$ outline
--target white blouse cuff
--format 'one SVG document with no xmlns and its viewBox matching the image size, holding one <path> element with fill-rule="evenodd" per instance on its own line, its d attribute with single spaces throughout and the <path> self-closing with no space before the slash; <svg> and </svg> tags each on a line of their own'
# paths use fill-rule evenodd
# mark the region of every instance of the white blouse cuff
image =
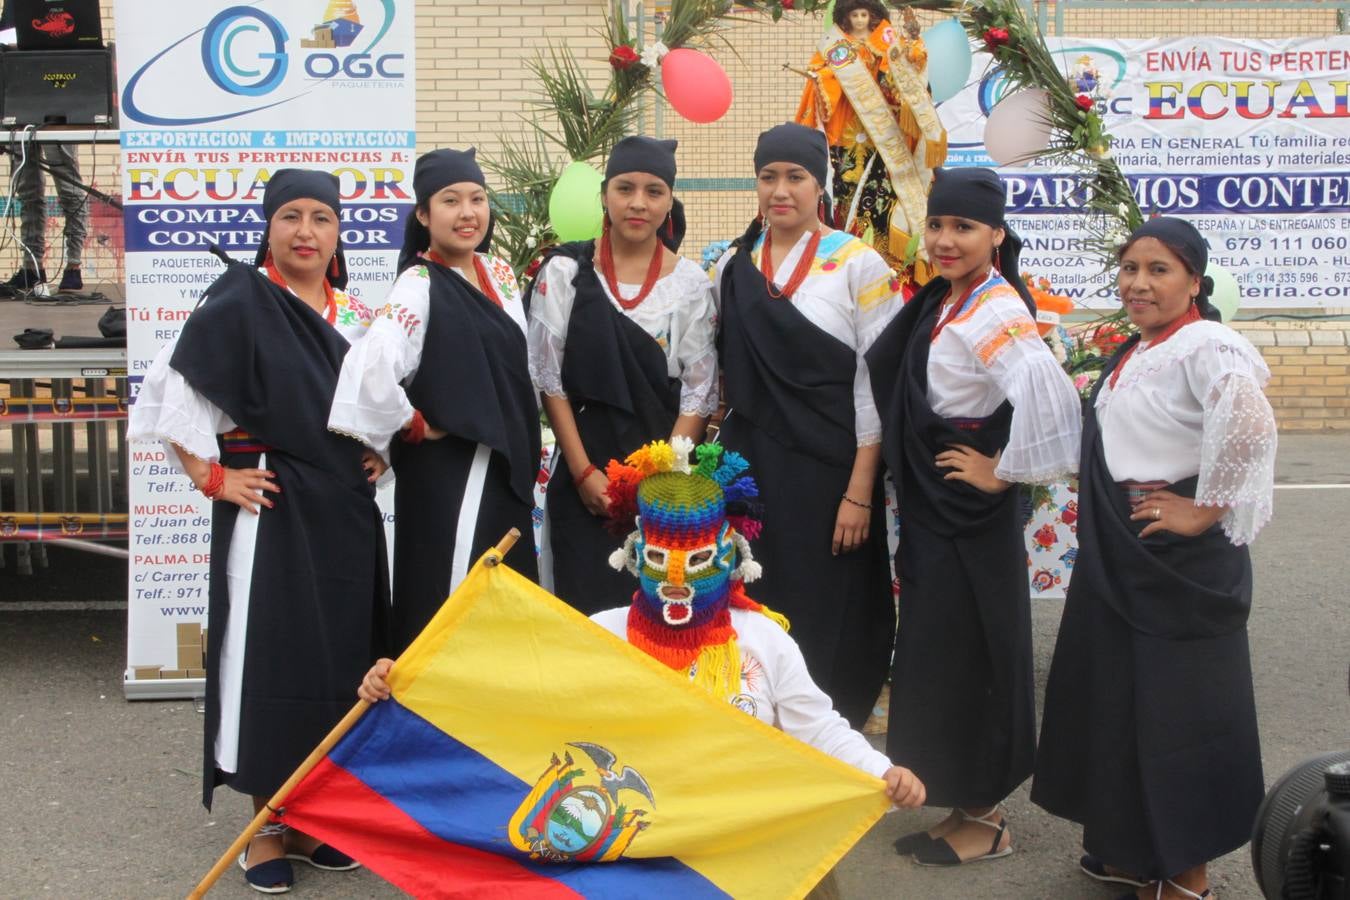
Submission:
<svg viewBox="0 0 1350 900">
<path fill-rule="evenodd" d="M 384 331 L 373 331 L 355 343 L 345 358 L 328 419 L 328 430 L 354 438 L 387 458 L 392 436 L 406 425 L 414 409 L 398 379 L 402 347 L 387 341 Z"/>
<path fill-rule="evenodd" d="M 1010 438 L 995 471 L 996 476 L 1007 482 L 1037 484 L 1045 484 L 1059 479 L 1077 470 L 1081 443 L 1081 402 L 1069 379 L 1050 353 L 1030 355 L 1007 376 L 1004 386 L 1013 408 Z"/>
<path fill-rule="evenodd" d="M 143 382 L 131 412 L 127 436 L 129 441 L 141 443 L 172 442 L 193 456 L 208 462 L 219 461 L 218 434 L 232 429 L 234 425 L 225 414 L 199 393 L 176 371 L 158 359 Z M 169 453 L 173 463 L 178 466 L 177 453 Z"/>
<path fill-rule="evenodd" d="M 532 318 L 528 327 L 528 366 L 530 375 L 536 389 L 547 396 L 563 398 L 567 396 L 562 383 L 561 372 L 564 350 L 564 339 L 545 323 L 537 318 Z"/>
</svg>

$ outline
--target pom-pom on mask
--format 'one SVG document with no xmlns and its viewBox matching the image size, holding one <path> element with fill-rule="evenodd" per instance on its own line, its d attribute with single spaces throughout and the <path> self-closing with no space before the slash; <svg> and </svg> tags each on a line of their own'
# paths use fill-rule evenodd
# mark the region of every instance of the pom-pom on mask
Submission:
<svg viewBox="0 0 1350 900">
<path fill-rule="evenodd" d="M 676 438 L 670 445 L 661 440 L 642 447 L 623 462 L 611 461 L 607 469 L 611 520 L 616 524 L 636 521 L 637 527 L 610 560 L 616 569 L 626 568 L 639 578 L 641 588 L 635 600 L 646 615 L 674 628 L 703 626 L 726 607 L 732 581 L 753 581 L 761 573 L 751 554 L 746 536 L 757 536 L 761 527 L 755 506 L 758 490 L 752 478 L 743 474 L 749 466 L 742 457 L 715 444 L 694 445 L 688 438 Z M 690 464 L 690 455 L 697 455 L 697 464 Z"/>
</svg>

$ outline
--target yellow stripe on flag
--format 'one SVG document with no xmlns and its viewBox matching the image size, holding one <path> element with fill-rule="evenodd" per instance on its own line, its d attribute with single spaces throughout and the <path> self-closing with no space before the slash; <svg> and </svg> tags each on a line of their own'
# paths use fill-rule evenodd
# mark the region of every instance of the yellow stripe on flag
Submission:
<svg viewBox="0 0 1350 900">
<path fill-rule="evenodd" d="M 646 823 L 623 854 L 626 858 L 673 856 L 737 898 L 803 897 L 889 807 L 880 780 L 813 749 L 701 690 L 504 565 L 488 566 L 481 560 L 394 667 L 389 679 L 395 697 L 407 708 L 533 787 L 552 758 L 580 742 L 602 746 L 615 755 L 614 771 L 632 767 L 651 788 Z"/>
</svg>

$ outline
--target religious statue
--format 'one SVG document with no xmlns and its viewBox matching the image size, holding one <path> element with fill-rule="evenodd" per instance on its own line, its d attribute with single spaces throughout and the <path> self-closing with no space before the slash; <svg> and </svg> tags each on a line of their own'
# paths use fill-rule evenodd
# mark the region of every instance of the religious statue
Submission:
<svg viewBox="0 0 1350 900">
<path fill-rule="evenodd" d="M 795 121 L 824 131 L 829 142 L 834 175 L 832 189 L 836 226 L 867 241 L 894 267 L 911 291 L 930 277 L 920 238 L 934 169 L 942 165 L 947 155 L 947 137 L 927 87 L 927 54 L 913 11 L 903 9 L 903 34 L 896 34 L 879 0 L 838 0 L 833 10 L 833 23 L 812 59 Z"/>
</svg>

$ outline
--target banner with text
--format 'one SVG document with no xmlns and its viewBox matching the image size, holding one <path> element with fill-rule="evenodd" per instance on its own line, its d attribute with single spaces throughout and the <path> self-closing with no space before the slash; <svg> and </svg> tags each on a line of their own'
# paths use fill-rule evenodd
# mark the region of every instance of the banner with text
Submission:
<svg viewBox="0 0 1350 900">
<path fill-rule="evenodd" d="M 116 0 L 127 287 L 128 367 L 133 398 L 157 351 L 174 339 L 200 296 L 223 269 L 207 249 L 213 243 L 250 262 L 263 236 L 262 192 L 272 172 L 286 166 L 326 170 L 340 177 L 343 204 L 341 230 L 354 294 L 378 303 L 392 280 L 404 220 L 412 205 L 411 176 L 415 150 L 414 0 L 263 0 L 246 6 L 221 0 Z M 211 506 L 160 449 L 139 445 L 132 448 L 128 655 L 124 689 L 129 697 L 174 696 L 200 692 L 203 677 Z"/>
<path fill-rule="evenodd" d="M 1115 141 L 1111 153 L 1131 182 L 1143 211 L 1182 216 L 1194 223 L 1209 240 L 1212 261 L 1234 273 L 1241 287 L 1244 308 L 1350 307 L 1350 35 L 1274 40 L 1192 37 L 1127 40 L 1052 38 L 1049 43 L 1076 91 L 1093 99 Z M 1022 260 L 1024 270 L 1050 278 L 1057 290 L 1091 305 L 1106 306 L 1116 303 L 1107 274 L 1082 250 L 1083 224 L 1073 195 L 1076 184 L 1066 173 L 1041 166 L 1000 169 L 1008 184 L 1010 223 L 1027 241 Z M 973 70 L 980 77 L 940 110 L 949 132 L 951 165 L 994 165 L 984 148 L 986 118 L 1008 90 L 1001 71 L 989 68 L 990 56 L 978 53 Z"/>
</svg>

